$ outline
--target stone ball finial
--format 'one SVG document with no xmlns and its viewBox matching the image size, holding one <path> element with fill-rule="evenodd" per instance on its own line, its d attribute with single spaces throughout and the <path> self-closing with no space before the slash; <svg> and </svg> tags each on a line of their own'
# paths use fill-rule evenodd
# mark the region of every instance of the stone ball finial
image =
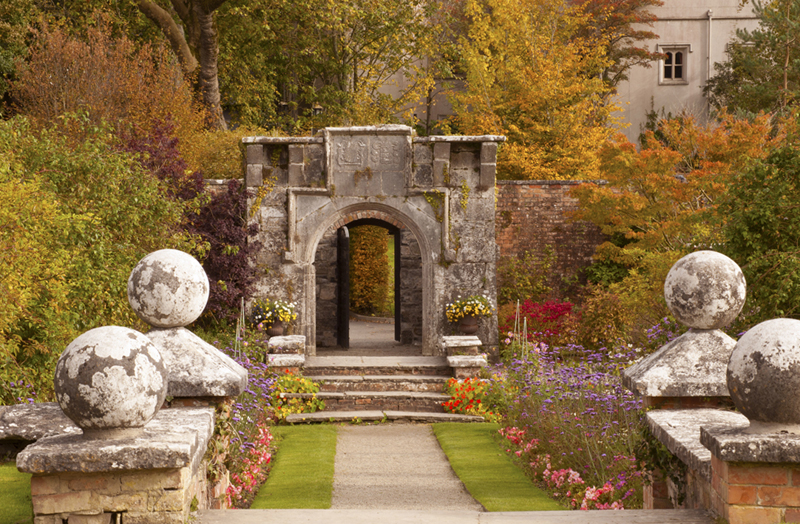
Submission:
<svg viewBox="0 0 800 524">
<path fill-rule="evenodd" d="M 730 395 L 736 406 L 751 422 L 751 431 L 756 432 L 767 432 L 783 430 L 793 433 L 800 433 L 800 320 L 781 318 L 762 322 L 745 333 L 738 341 L 731 355 L 727 369 L 727 382 Z"/>
<path fill-rule="evenodd" d="M 57 400 L 65 414 L 81 428 L 87 438 L 122 438 L 134 436 L 140 432 L 142 427 L 153 418 L 163 403 L 167 392 L 167 372 L 160 351 L 145 335 L 132 329 L 116 326 L 106 326 L 89 330 L 75 339 L 63 352 L 56 366 L 54 385 Z"/>
<path fill-rule="evenodd" d="M 208 300 L 210 288 L 207 276 L 200 263 L 191 255 L 177 250 L 165 249 L 148 254 L 132 270 L 127 286 L 129 303 L 139 318 L 153 327 L 162 328 L 184 327 L 190 324 L 202 314 Z"/>
<path fill-rule="evenodd" d="M 698 251 L 685 256 L 675 263 L 667 275 L 664 286 L 664 296 L 669 309 L 678 321 L 690 328 L 709 330 L 723 327 L 731 323 L 740 312 L 745 302 L 746 286 L 744 275 L 738 265 L 727 256 L 713 251 Z"/>
</svg>

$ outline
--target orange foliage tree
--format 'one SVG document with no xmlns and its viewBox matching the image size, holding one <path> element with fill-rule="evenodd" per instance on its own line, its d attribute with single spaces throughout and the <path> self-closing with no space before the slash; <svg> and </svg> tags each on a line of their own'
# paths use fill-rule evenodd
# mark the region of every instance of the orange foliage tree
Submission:
<svg viewBox="0 0 800 524">
<path fill-rule="evenodd" d="M 119 132 L 124 125 L 146 132 L 157 122 L 169 120 L 174 123 L 176 136 L 183 142 L 187 142 L 203 128 L 203 116 L 178 65 L 165 49 L 157 49 L 147 45 L 138 47 L 126 36 L 114 38 L 108 20 L 100 16 L 100 24 L 87 29 L 85 41 L 69 35 L 62 29 L 45 26 L 36 33 L 36 40 L 31 49 L 28 63 L 20 68 L 19 80 L 14 84 L 13 93 L 21 111 L 40 127 L 48 126 L 62 116 L 71 113 L 84 113 L 94 125 L 99 125 L 104 121 L 116 127 Z"/>
<path fill-rule="evenodd" d="M 571 193 L 580 203 L 574 218 L 596 223 L 610 239 L 597 248 L 595 270 L 618 270 L 615 278 L 606 279 L 604 288 L 596 290 L 591 303 L 603 308 L 602 294 L 621 303 L 628 324 L 639 323 L 641 328 L 667 314 L 662 295 L 663 281 L 672 264 L 685 254 L 702 249 L 722 250 L 724 217 L 717 208 L 738 173 L 752 160 L 765 158 L 785 137 L 784 127 L 764 114 L 749 121 L 722 114 L 720 120 L 707 126 L 700 125 L 689 115 L 659 122 L 657 130 L 645 133 L 640 151 L 621 135 L 605 145 L 600 153 L 601 169 L 608 184 L 586 183 L 574 188 Z"/>
</svg>

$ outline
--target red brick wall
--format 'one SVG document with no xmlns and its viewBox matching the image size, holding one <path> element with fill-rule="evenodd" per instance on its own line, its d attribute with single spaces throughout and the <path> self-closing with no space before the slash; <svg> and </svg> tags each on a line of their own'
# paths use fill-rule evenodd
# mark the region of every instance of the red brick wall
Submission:
<svg viewBox="0 0 800 524">
<path fill-rule="evenodd" d="M 554 298 L 562 298 L 569 291 L 563 282 L 573 280 L 581 269 L 590 264 L 596 248 L 604 240 L 599 228 L 590 223 L 571 221 L 568 214 L 577 209 L 577 201 L 569 196 L 569 190 L 582 181 L 497 181 L 498 190 L 496 210 L 496 240 L 499 246 L 501 259 L 506 256 L 521 256 L 526 251 L 542 254 L 548 245 L 555 249 L 556 260 L 549 279 L 551 285 L 556 291 Z"/>
</svg>

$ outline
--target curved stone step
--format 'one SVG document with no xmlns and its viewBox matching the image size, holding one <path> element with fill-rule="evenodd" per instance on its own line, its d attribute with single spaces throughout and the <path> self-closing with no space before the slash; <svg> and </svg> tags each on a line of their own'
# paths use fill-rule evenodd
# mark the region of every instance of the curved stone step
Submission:
<svg viewBox="0 0 800 524">
<path fill-rule="evenodd" d="M 355 392 L 359 391 L 363 392 L 398 391 L 441 393 L 450 377 L 442 375 L 316 375 L 312 376 L 306 375 L 307 378 L 320 383 L 320 391 L 325 392 L 343 392 L 350 391 Z"/>
<path fill-rule="evenodd" d="M 318 399 L 323 400 L 327 411 L 387 410 L 421 412 L 445 412 L 442 403 L 447 401 L 450 397 L 444 394 L 438 393 L 406 391 L 347 391 L 343 392 L 320 392 L 315 395 L 307 393 L 299 394 L 283 394 L 283 398 L 301 398 L 308 399 L 314 396 Z"/>
<path fill-rule="evenodd" d="M 383 410 L 357 411 L 330 411 L 326 410 L 313 413 L 292 414 L 287 416 L 286 423 L 307 423 L 348 422 L 352 423 L 365 422 L 378 422 L 407 421 L 424 423 L 447 422 L 484 422 L 483 418 L 479 416 L 464 415 L 448 413 L 418 412 Z"/>
</svg>

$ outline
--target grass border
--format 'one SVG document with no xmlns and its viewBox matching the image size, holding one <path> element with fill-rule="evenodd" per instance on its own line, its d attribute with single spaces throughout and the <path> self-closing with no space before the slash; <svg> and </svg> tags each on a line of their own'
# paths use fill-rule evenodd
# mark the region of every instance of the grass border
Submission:
<svg viewBox="0 0 800 524">
<path fill-rule="evenodd" d="M 30 484 L 31 475 L 17 471 L 15 461 L 4 463 L 0 462 L 0 522 L 8 524 L 28 524 L 33 522 L 33 512 L 32 508 Z"/>
<path fill-rule="evenodd" d="M 549 494 L 533 485 L 531 481 L 501 448 L 495 438 L 500 425 L 488 423 L 471 424 L 459 423 L 434 423 L 433 430 L 454 471 L 464 484 L 469 493 L 490 512 L 503 511 L 532 511 L 569 510 L 550 497 Z"/>
<path fill-rule="evenodd" d="M 329 509 L 331 506 L 337 434 L 337 426 L 325 424 L 314 425 L 274 426 L 270 430 L 276 439 L 272 442 L 278 448 L 273 460 L 273 465 L 266 482 L 262 485 L 251 505 L 251 509 Z"/>
</svg>

